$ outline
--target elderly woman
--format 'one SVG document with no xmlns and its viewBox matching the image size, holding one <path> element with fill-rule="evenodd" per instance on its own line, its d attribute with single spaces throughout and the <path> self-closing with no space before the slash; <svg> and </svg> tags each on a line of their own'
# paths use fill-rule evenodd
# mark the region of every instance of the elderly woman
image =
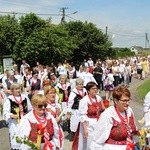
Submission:
<svg viewBox="0 0 150 150">
<path fill-rule="evenodd" d="M 6 95 L 7 96 L 11 95 L 12 93 L 11 94 L 11 89 L 10 88 L 13 83 L 18 83 L 17 79 L 14 77 L 14 72 L 13 71 L 9 71 L 10 72 L 7 72 L 6 76 L 5 76 L 3 81 L 2 79 L 2 84 L 4 92 Z"/>
<path fill-rule="evenodd" d="M 93 138 L 90 148 L 92 149 L 91 150 L 101 149 L 102 150 L 134 150 L 134 143 L 132 137 L 133 135 L 137 134 L 136 125 L 135 126 L 134 116 L 132 110 L 129 106 L 131 99 L 131 95 L 129 90 L 124 86 L 117 86 L 113 91 L 113 96 L 114 106 L 112 106 L 106 109 L 101 115 L 96 126 L 95 125 L 95 130 L 93 134 L 94 135 Z"/>
<path fill-rule="evenodd" d="M 54 87 L 56 86 L 58 82 L 58 78 L 56 76 L 53 72 L 50 72 L 48 75 L 49 80 L 50 78 L 50 85 Z"/>
<path fill-rule="evenodd" d="M 18 144 L 16 142 L 14 137 L 17 131 L 18 124 L 20 123 L 20 119 L 28 112 L 32 109 L 32 107 L 29 99 L 23 94 L 21 94 L 21 86 L 17 83 L 13 83 L 10 88 L 12 93 L 13 94 L 7 97 L 7 98 L 4 102 L 3 112 L 4 118 L 8 124 L 9 129 L 10 139 L 11 148 L 14 149 L 18 149 Z"/>
<path fill-rule="evenodd" d="M 87 82 L 86 89 L 88 94 L 81 99 L 79 105 L 80 124 L 79 131 L 79 138 L 76 139 L 77 135 L 77 133 L 76 133 L 73 144 L 73 150 L 88 150 L 89 147 L 92 139 L 94 129 L 98 119 L 99 118 L 101 113 L 103 112 L 105 108 L 102 100 L 100 96 L 98 95 L 97 94 L 98 90 L 97 85 L 95 82 L 89 82 L 88 84 Z M 77 140 L 78 139 L 80 140 Z"/>
<path fill-rule="evenodd" d="M 79 122 L 79 112 L 78 107 L 79 109 L 79 103 L 82 98 L 86 95 L 86 90 L 83 86 L 84 82 L 84 80 L 80 78 L 76 79 L 76 86 L 71 92 L 69 96 L 69 99 L 67 109 L 67 117 L 70 121 L 70 128 L 71 132 L 75 133 L 77 130 L 77 129 Z"/>
<path fill-rule="evenodd" d="M 46 111 L 47 103 L 46 98 L 44 95 L 40 94 L 35 94 L 37 95 L 33 95 L 31 102 L 33 109 L 33 110 L 24 116 L 19 125 L 17 137 L 17 141 L 21 143 L 20 149 L 22 150 L 26 150 L 35 149 L 36 146 L 38 149 L 47 150 L 59 150 L 59 143 L 58 130 L 58 126 L 56 121 L 54 117 L 50 113 Z M 24 143 L 23 141 L 24 139 Z"/>
<path fill-rule="evenodd" d="M 48 112 L 50 112 L 56 120 L 58 124 L 59 130 L 59 135 L 60 149 L 63 150 L 63 144 L 64 134 L 62 129 L 60 125 L 59 124 L 61 120 L 61 115 L 60 117 L 61 109 L 61 105 L 57 102 L 56 89 L 54 87 L 48 86 L 46 87 L 44 87 L 44 93 L 46 97 L 47 103 L 47 108 L 46 108 Z"/>
</svg>

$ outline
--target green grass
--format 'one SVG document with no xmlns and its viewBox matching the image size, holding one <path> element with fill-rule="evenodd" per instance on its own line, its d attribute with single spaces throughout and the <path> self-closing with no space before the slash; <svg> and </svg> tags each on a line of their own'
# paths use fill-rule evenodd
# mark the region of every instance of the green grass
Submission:
<svg viewBox="0 0 150 150">
<path fill-rule="evenodd" d="M 141 85 L 137 88 L 137 92 L 139 97 L 142 101 L 142 103 L 144 99 L 146 94 L 150 91 L 150 79 L 148 80 L 147 80 Z"/>
</svg>

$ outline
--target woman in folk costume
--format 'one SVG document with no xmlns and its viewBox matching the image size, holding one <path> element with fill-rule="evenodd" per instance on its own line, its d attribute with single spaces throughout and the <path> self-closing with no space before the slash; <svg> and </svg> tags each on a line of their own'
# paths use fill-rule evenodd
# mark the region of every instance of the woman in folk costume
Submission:
<svg viewBox="0 0 150 150">
<path fill-rule="evenodd" d="M 0 120 L 4 119 L 3 116 L 3 107 L 4 103 L 7 98 L 7 97 L 3 91 L 1 89 L 0 94 Z"/>
<path fill-rule="evenodd" d="M 25 73 L 22 78 L 22 83 L 23 93 L 24 91 L 26 95 L 27 93 L 27 96 L 30 88 L 30 84 L 32 77 L 32 72 L 30 67 L 26 67 L 25 69 Z"/>
<path fill-rule="evenodd" d="M 150 125 L 150 92 L 148 92 L 145 96 L 144 101 L 144 105 L 143 103 L 144 108 L 143 106 L 144 118 L 143 117 L 145 125 L 146 126 Z"/>
<path fill-rule="evenodd" d="M 124 86 L 117 86 L 113 91 L 113 96 L 114 106 L 112 106 L 106 109 L 101 115 L 96 126 L 95 125 L 95 130 L 93 134 L 94 135 L 93 138 L 90 148 L 92 149 L 90 150 L 98 150 L 96 149 L 105 150 L 134 150 L 134 144 L 132 136 L 137 134 L 137 131 L 134 119 L 134 115 L 132 110 L 129 106 L 129 104 L 131 100 L 131 95 L 129 90 Z"/>
<path fill-rule="evenodd" d="M 110 100 L 111 99 L 112 91 L 114 87 L 114 83 L 113 85 L 114 79 L 114 74 L 113 76 L 112 71 L 111 64 L 108 64 L 107 68 L 105 68 L 104 75 L 104 81 L 103 79 L 104 85 L 105 95 L 107 100 Z"/>
<path fill-rule="evenodd" d="M 83 88 L 84 82 L 84 80 L 80 78 L 79 78 L 77 79 L 76 80 L 76 86 L 71 92 L 69 96 L 68 106 L 67 107 L 67 119 L 71 120 L 70 121 L 70 129 L 73 134 L 77 131 L 77 128 L 79 124 L 79 112 L 78 107 L 79 109 L 79 103 L 82 98 L 86 95 L 86 90 L 87 89 Z"/>
<path fill-rule="evenodd" d="M 62 109 L 66 109 L 66 108 L 68 104 L 68 98 L 70 93 L 71 87 L 70 88 L 70 83 L 67 82 L 67 76 L 65 75 L 60 75 L 59 79 L 59 83 L 55 86 L 57 93 L 59 96 L 59 103 L 61 103 L 62 107 Z"/>
<path fill-rule="evenodd" d="M 35 69 L 32 73 L 32 79 L 30 81 L 30 94 L 29 95 L 30 101 L 33 95 L 38 93 L 41 89 L 41 81 L 42 80 L 38 79 L 38 71 L 36 70 Z"/>
<path fill-rule="evenodd" d="M 2 81 L 3 90 L 6 96 L 8 96 L 12 94 L 10 88 L 13 83 L 18 83 L 17 79 L 14 77 L 14 72 L 13 71 L 9 71 L 8 73 L 7 71 L 7 74 Z"/>
<path fill-rule="evenodd" d="M 56 90 L 55 88 L 50 86 L 46 86 L 45 88 L 44 86 L 44 93 L 46 97 L 47 103 L 47 108 L 46 108 L 48 112 L 50 112 L 56 120 L 58 124 L 59 130 L 59 138 L 60 146 L 60 150 L 63 150 L 63 146 L 64 134 L 62 129 L 60 125 L 59 124 L 61 120 L 61 117 L 59 116 L 61 112 L 61 105 L 57 102 L 56 101 Z"/>
<path fill-rule="evenodd" d="M 4 103 L 3 112 L 4 119 L 5 119 L 8 124 L 9 129 L 10 139 L 11 148 L 14 149 L 18 149 L 18 145 L 19 146 L 16 142 L 15 138 L 14 137 L 17 131 L 18 125 L 20 123 L 20 119 L 27 113 L 32 109 L 32 107 L 29 99 L 23 94 L 21 94 L 21 86 L 19 84 L 15 83 L 13 83 L 10 88 L 12 92 L 12 95 L 8 96 Z"/>
<path fill-rule="evenodd" d="M 0 90 L 0 121 L 2 118 L 2 114 L 3 102 L 3 96 Z"/>
<path fill-rule="evenodd" d="M 48 73 L 48 77 L 50 80 L 50 85 L 54 87 L 56 86 L 59 80 L 58 79 L 54 73 L 53 72 L 49 72 L 51 73 Z"/>
<path fill-rule="evenodd" d="M 101 98 L 98 94 L 97 96 L 98 89 L 97 86 L 95 82 L 89 82 L 88 84 L 87 82 L 86 89 L 88 94 L 81 99 L 79 105 L 80 124 L 80 125 L 74 139 L 73 144 L 73 150 L 88 150 L 92 139 L 93 137 L 93 132 L 98 119 L 99 119 L 101 113 L 104 111 L 105 107 Z M 79 132 L 79 137 L 78 135 Z"/>
<path fill-rule="evenodd" d="M 51 113 L 46 111 L 47 103 L 46 98 L 44 95 L 40 94 L 37 94 L 33 95 L 31 102 L 33 109 L 32 111 L 31 111 L 23 117 L 20 124 L 19 124 L 17 137 L 16 139 L 20 144 L 21 142 L 20 149 L 23 150 L 28 150 L 35 149 L 35 147 L 42 150 L 59 150 L 60 145 L 59 142 L 59 131 L 58 126 L 56 120 L 51 114 Z"/>
<path fill-rule="evenodd" d="M 42 80 L 41 81 L 41 85 L 42 84 L 44 79 L 46 78 L 47 74 L 47 69 L 41 64 L 39 64 L 38 69 L 38 79 Z"/>
</svg>

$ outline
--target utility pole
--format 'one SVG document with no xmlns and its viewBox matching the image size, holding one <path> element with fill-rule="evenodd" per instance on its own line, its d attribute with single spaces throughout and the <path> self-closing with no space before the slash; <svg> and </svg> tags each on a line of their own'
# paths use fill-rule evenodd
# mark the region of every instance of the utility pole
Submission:
<svg viewBox="0 0 150 150">
<path fill-rule="evenodd" d="M 65 19 L 66 13 L 65 15 L 65 10 L 69 8 L 65 7 L 64 7 L 59 10 L 62 12 L 62 16 L 61 21 L 62 24 L 65 23 Z"/>
<path fill-rule="evenodd" d="M 108 27 L 106 25 L 106 33 L 105 33 L 107 37 L 107 35 Z"/>
<path fill-rule="evenodd" d="M 149 49 L 149 43 L 148 34 L 146 32 L 145 37 L 145 48 L 147 48 L 147 45 Z"/>
</svg>

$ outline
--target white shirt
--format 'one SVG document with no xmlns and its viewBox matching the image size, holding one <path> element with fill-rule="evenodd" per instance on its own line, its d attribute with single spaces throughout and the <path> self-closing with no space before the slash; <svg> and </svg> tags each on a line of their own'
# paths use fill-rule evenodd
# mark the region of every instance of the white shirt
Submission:
<svg viewBox="0 0 150 150">
<path fill-rule="evenodd" d="M 66 73 L 67 75 L 66 70 L 64 66 L 58 66 L 57 70 L 60 76 L 61 75 L 66 75 Z"/>
<path fill-rule="evenodd" d="M 84 85 L 85 87 L 87 83 L 92 81 L 96 83 L 97 85 L 97 83 L 94 77 L 92 76 L 94 75 L 88 72 L 82 72 L 80 75 L 80 76 L 84 81 Z"/>
<path fill-rule="evenodd" d="M 88 63 L 90 67 L 93 67 L 94 66 L 94 62 L 92 60 L 88 60 Z"/>
</svg>

